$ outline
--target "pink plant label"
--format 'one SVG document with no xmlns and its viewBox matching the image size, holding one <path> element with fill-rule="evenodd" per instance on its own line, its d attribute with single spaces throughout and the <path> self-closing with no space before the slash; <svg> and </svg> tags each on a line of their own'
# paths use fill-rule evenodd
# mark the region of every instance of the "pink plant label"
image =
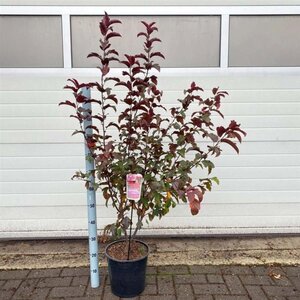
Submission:
<svg viewBox="0 0 300 300">
<path fill-rule="evenodd" d="M 143 176 L 140 174 L 127 174 L 126 179 L 126 183 L 127 199 L 130 200 L 138 201 L 140 199 L 141 195 L 141 189 L 143 180 Z"/>
</svg>

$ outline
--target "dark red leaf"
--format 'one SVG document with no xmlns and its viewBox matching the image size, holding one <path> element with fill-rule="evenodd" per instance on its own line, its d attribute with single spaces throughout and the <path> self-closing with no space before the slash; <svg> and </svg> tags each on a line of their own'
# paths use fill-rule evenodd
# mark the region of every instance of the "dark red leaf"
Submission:
<svg viewBox="0 0 300 300">
<path fill-rule="evenodd" d="M 203 199 L 203 195 L 199 188 L 189 188 L 186 192 L 190 207 L 192 215 L 195 215 L 199 213 L 200 208 L 200 204 Z"/>
<path fill-rule="evenodd" d="M 153 38 L 148 41 L 152 42 L 150 43 L 157 42 L 155 41 L 160 42 L 162 41 L 158 38 Z"/>
<path fill-rule="evenodd" d="M 78 88 L 67 85 L 63 87 L 65 88 L 63 89 L 70 89 L 74 92 L 77 93 L 78 89 Z"/>
<path fill-rule="evenodd" d="M 71 106 L 75 108 L 76 108 L 76 106 L 73 102 L 66 100 L 68 101 L 62 102 L 61 103 L 60 101 L 59 106 L 62 105 L 66 105 Z"/>
<path fill-rule="evenodd" d="M 105 65 L 101 68 L 100 69 L 102 73 L 103 76 L 107 75 L 109 73 L 110 69 L 108 66 L 108 64 Z"/>
<path fill-rule="evenodd" d="M 89 128 L 94 130 L 99 133 L 99 131 L 97 127 L 92 125 L 90 125 L 86 127 L 86 129 L 90 129 Z"/>
<path fill-rule="evenodd" d="M 139 32 L 137 35 L 137 37 L 142 36 L 148 37 L 148 35 L 144 32 Z"/>
<path fill-rule="evenodd" d="M 221 143 L 222 142 L 229 144 L 233 149 L 234 147 L 234 149 L 238 154 L 239 152 L 239 150 L 236 144 L 230 140 L 228 139 L 221 139 Z"/>
<path fill-rule="evenodd" d="M 219 87 L 215 88 L 213 88 L 212 91 L 214 95 L 218 92 Z"/>
<path fill-rule="evenodd" d="M 235 131 L 234 131 L 230 133 L 232 134 L 232 135 L 238 139 L 241 144 L 242 140 L 242 139 L 240 134 Z"/>
<path fill-rule="evenodd" d="M 222 126 L 215 128 L 217 129 L 217 133 L 220 138 L 227 130 Z"/>
<path fill-rule="evenodd" d="M 97 53 L 94 52 L 90 53 L 87 57 L 87 58 L 92 57 L 96 57 L 102 60 L 102 57 Z"/>
<path fill-rule="evenodd" d="M 86 143 L 88 148 L 90 149 L 95 148 L 96 144 L 96 140 L 92 138 L 87 138 Z"/>
<path fill-rule="evenodd" d="M 192 133 L 187 133 L 185 137 L 186 142 L 190 143 L 194 143 L 195 141 L 195 139 Z"/>
<path fill-rule="evenodd" d="M 162 53 L 158 52 L 154 52 L 150 54 L 150 57 L 158 56 L 164 59 L 165 59 L 164 55 Z"/>
<path fill-rule="evenodd" d="M 112 49 L 107 51 L 107 55 L 112 54 L 114 54 L 118 56 L 119 54 L 116 50 Z"/>
<path fill-rule="evenodd" d="M 120 130 L 120 127 L 115 123 L 111 122 L 106 126 L 109 127 L 113 127 L 111 126 L 118 128 L 116 129 Z"/>
<path fill-rule="evenodd" d="M 101 122 L 103 122 L 103 120 L 104 120 L 102 116 L 98 115 L 94 115 L 93 117 L 92 115 L 92 118 L 97 119 Z"/>
<path fill-rule="evenodd" d="M 105 36 L 107 34 L 108 28 L 105 24 L 101 21 L 99 25 L 100 30 L 103 36 Z"/>
<path fill-rule="evenodd" d="M 110 19 L 109 24 L 109 26 L 113 24 L 119 23 L 123 23 L 119 20 L 117 19 Z"/>
<path fill-rule="evenodd" d="M 113 37 L 120 37 L 122 36 L 118 33 L 116 32 L 112 32 L 110 33 L 106 36 L 106 38 L 107 40 Z"/>
<path fill-rule="evenodd" d="M 130 66 L 132 66 L 135 62 L 135 56 L 132 56 L 125 54 L 125 56 L 127 59 Z"/>
</svg>

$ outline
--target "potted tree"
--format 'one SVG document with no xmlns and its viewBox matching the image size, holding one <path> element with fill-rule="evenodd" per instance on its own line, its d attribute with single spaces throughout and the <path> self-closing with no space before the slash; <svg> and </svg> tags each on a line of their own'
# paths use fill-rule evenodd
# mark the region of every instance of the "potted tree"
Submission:
<svg viewBox="0 0 300 300">
<path fill-rule="evenodd" d="M 189 203 L 192 215 L 198 214 L 203 196 L 206 192 L 211 190 L 213 182 L 219 183 L 217 177 L 209 177 L 214 166 L 212 159 L 220 155 L 222 144 L 229 144 L 238 154 L 239 150 L 237 144 L 246 134 L 234 120 L 227 127 L 215 126 L 212 121 L 212 115 L 224 116 L 220 111 L 221 101 L 228 93 L 214 87 L 210 97 L 202 97 L 203 89 L 194 82 L 183 92 L 183 98 L 178 101 L 178 105 L 168 110 L 162 102 L 162 92 L 158 87 L 157 73 L 161 69 L 155 59 L 164 59 L 163 53 L 155 51 L 155 44 L 161 41 L 153 35 L 158 30 L 154 22 L 150 23 L 142 22 L 145 29 L 136 36 L 143 39 L 144 52 L 133 55 L 126 55 L 121 59 L 111 43 L 113 39 L 122 37 L 114 28 L 120 21 L 105 14 L 100 23 L 100 53 L 92 53 L 87 56 L 99 59 L 100 80 L 95 82 L 80 83 L 75 79 L 68 79 L 72 84 L 65 87 L 73 92 L 74 99 L 59 103 L 73 107 L 76 113 L 71 116 L 78 120 L 80 128 L 74 132 L 82 134 L 95 162 L 95 169 L 93 173 L 96 179 L 95 188 L 101 190 L 107 205 L 112 206 L 116 212 L 116 221 L 104 228 L 104 236 L 125 237 L 108 245 L 106 249 L 113 293 L 122 297 L 132 297 L 142 292 L 145 285 L 145 269 L 149 250 L 147 245 L 140 241 L 135 240 L 135 236 L 144 223 L 164 216 L 181 201 Z M 142 187 L 137 199 L 128 199 L 128 185 L 131 179 L 143 178 Z M 126 67 L 120 77 L 110 77 L 110 66 L 112 61 L 117 61 Z M 101 94 L 99 99 L 89 99 L 81 94 L 81 87 L 97 90 Z M 94 120 L 94 125 L 90 126 L 93 132 L 88 134 L 82 123 L 86 118 Z M 196 169 L 200 169 L 204 176 L 193 184 L 192 173 Z M 126 92 L 125 96 L 120 98 L 113 91 L 114 86 L 122 86 Z M 78 172 L 74 176 L 88 183 L 90 173 Z M 93 103 L 94 111 L 87 110 L 82 105 L 89 102 Z M 116 119 L 109 121 L 107 117 L 112 111 Z M 207 142 L 200 146 L 200 141 Z"/>
</svg>

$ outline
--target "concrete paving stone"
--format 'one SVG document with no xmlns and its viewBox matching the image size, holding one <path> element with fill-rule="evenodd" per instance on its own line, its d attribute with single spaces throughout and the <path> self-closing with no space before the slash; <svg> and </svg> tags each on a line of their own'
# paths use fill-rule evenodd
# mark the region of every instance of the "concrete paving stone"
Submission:
<svg viewBox="0 0 300 300">
<path fill-rule="evenodd" d="M 142 295 L 153 295 L 157 294 L 157 285 L 155 284 L 148 284 L 150 285 L 146 285 L 144 291 L 143 290 Z"/>
<path fill-rule="evenodd" d="M 51 291 L 49 296 L 52 297 L 80 297 L 84 295 L 86 287 L 53 287 Z"/>
<path fill-rule="evenodd" d="M 268 266 L 252 266 L 250 267 L 252 271 L 255 275 L 268 275 Z"/>
<path fill-rule="evenodd" d="M 51 277 L 49 278 L 41 278 L 37 286 L 40 287 L 59 287 L 70 286 L 71 282 L 73 278 L 71 277 Z"/>
<path fill-rule="evenodd" d="M 300 293 L 296 288 L 292 286 L 290 287 L 272 286 L 263 286 L 262 288 L 267 295 L 270 296 L 286 296 L 284 297 L 291 296 L 299 296 L 300 299 Z"/>
<path fill-rule="evenodd" d="M 38 300 L 47 299 L 47 297 L 50 291 L 50 288 L 35 288 L 30 297 L 30 300 Z"/>
<path fill-rule="evenodd" d="M 189 272 L 188 266 L 178 265 L 179 266 L 174 265 L 176 266 L 159 266 L 158 269 L 158 274 L 188 274 Z"/>
<path fill-rule="evenodd" d="M 268 298 L 270 299 L 268 300 L 286 300 L 287 298 L 283 296 L 272 296 Z"/>
<path fill-rule="evenodd" d="M 139 296 L 135 296 L 137 297 L 124 298 L 120 298 L 120 300 L 138 300 L 139 298 Z"/>
<path fill-rule="evenodd" d="M 289 276 L 296 276 L 300 278 L 300 265 L 298 266 L 285 266 L 281 268 L 286 272 L 286 274 Z"/>
<path fill-rule="evenodd" d="M 295 287 L 297 289 L 300 291 L 300 279 L 299 277 L 295 277 L 291 276 L 289 278 L 290 282 L 292 282 L 292 283 Z"/>
<path fill-rule="evenodd" d="M 249 300 L 250 298 L 246 295 L 217 295 L 213 298 L 215 298 L 215 300 Z"/>
<path fill-rule="evenodd" d="M 0 289 L 6 282 L 6 280 L 0 280 Z"/>
<path fill-rule="evenodd" d="M 27 277 L 30 278 L 35 278 L 52 277 L 59 277 L 62 270 L 61 268 L 57 268 L 55 269 L 45 269 L 31 270 L 28 275 Z"/>
<path fill-rule="evenodd" d="M 60 276 L 62 277 L 67 276 L 89 276 L 90 274 L 90 269 L 86 267 L 82 268 L 64 268 L 62 271 Z"/>
<path fill-rule="evenodd" d="M 227 286 L 231 294 L 239 295 L 243 295 L 247 294 L 247 292 L 243 286 L 243 285 L 238 277 L 239 276 L 229 275 L 224 275 L 224 279 Z"/>
<path fill-rule="evenodd" d="M 104 288 L 104 287 L 102 284 L 100 287 L 96 288 L 91 288 L 90 284 L 89 286 L 88 284 L 86 291 L 85 290 L 85 295 L 89 297 L 92 296 L 101 296 Z"/>
<path fill-rule="evenodd" d="M 148 266 L 147 265 L 146 274 L 150 275 L 151 274 L 157 274 L 157 267 L 152 266 Z"/>
<path fill-rule="evenodd" d="M 158 294 L 164 295 L 175 294 L 175 292 L 173 280 L 172 275 L 159 275 L 158 277 L 157 275 L 157 280 Z"/>
<path fill-rule="evenodd" d="M 115 296 L 111 291 L 111 288 L 107 286 L 104 289 L 103 300 L 119 300 L 119 297 Z"/>
<path fill-rule="evenodd" d="M 174 275 L 174 278 L 175 284 L 187 284 L 196 283 L 194 284 L 201 283 L 207 283 L 207 282 L 206 278 L 204 274 L 187 274 L 183 275 Z"/>
<path fill-rule="evenodd" d="M 286 297 L 287 300 L 299 300 L 299 296 L 289 296 L 291 297 Z"/>
<path fill-rule="evenodd" d="M 196 300 L 214 300 L 213 296 L 209 295 L 202 295 L 199 297 L 200 296 L 196 297 Z"/>
<path fill-rule="evenodd" d="M 0 273 L 0 280 L 15 279 L 22 279 L 28 276 L 29 270 L 1 270 Z"/>
<path fill-rule="evenodd" d="M 154 275 L 147 275 L 146 278 L 146 284 L 156 284 L 157 282 L 157 277 Z"/>
<path fill-rule="evenodd" d="M 101 296 L 103 293 L 103 291 L 106 284 L 106 277 L 104 274 L 104 278 L 102 275 L 100 282 L 100 284 L 98 288 L 92 288 L 90 282 L 90 278 L 88 278 L 88 280 L 87 287 L 85 292 L 85 296 L 91 296 L 89 297 L 98 296 L 98 297 Z M 110 289 L 110 286 L 107 287 Z"/>
<path fill-rule="evenodd" d="M 176 296 L 174 295 L 169 295 L 163 296 L 163 299 L 161 295 L 146 295 L 144 296 L 140 296 L 140 300 L 172 300 L 176 300 Z"/>
<path fill-rule="evenodd" d="M 87 286 L 89 281 L 89 276 L 75 276 L 77 277 L 73 277 L 71 284 L 71 286 Z"/>
<path fill-rule="evenodd" d="M 99 296 L 92 297 L 88 296 L 84 297 L 69 297 L 63 299 L 66 300 L 99 300 L 102 298 L 99 298 Z"/>
<path fill-rule="evenodd" d="M 29 298 L 30 300 L 30 297 L 33 291 L 36 287 L 38 283 L 39 279 L 24 279 L 16 291 L 13 297 L 13 299 L 25 298 Z"/>
<path fill-rule="evenodd" d="M 208 274 L 207 277 L 207 281 L 210 283 L 224 283 L 224 280 L 222 276 L 217 274 Z"/>
<path fill-rule="evenodd" d="M 239 275 L 239 277 L 244 285 L 275 285 L 275 284 L 272 279 L 268 276 L 262 275 Z"/>
<path fill-rule="evenodd" d="M 221 274 L 221 270 L 220 266 L 214 266 L 208 265 L 210 266 L 205 265 L 201 266 L 202 265 L 192 265 L 194 266 L 189 266 L 190 272 L 193 274 Z"/>
<path fill-rule="evenodd" d="M 193 284 L 194 293 L 198 295 L 200 294 L 203 295 L 218 295 L 229 294 L 229 292 L 225 284 Z"/>
<path fill-rule="evenodd" d="M 230 275 L 249 274 L 253 274 L 251 268 L 248 266 L 221 266 L 222 274 Z"/>
<path fill-rule="evenodd" d="M 20 284 L 21 284 L 22 280 L 18 279 L 20 280 L 9 280 L 5 282 L 5 283 L 1 288 L 1 290 L 5 290 L 4 291 L 8 290 L 12 290 L 16 291 Z"/>
<path fill-rule="evenodd" d="M 2 291 L 1 289 L 0 294 L 0 300 L 6 300 L 11 299 L 11 298 L 15 292 L 14 290 L 10 290 L 4 291 L 4 290 Z"/>
<path fill-rule="evenodd" d="M 182 300 L 191 299 L 191 300 L 195 298 L 192 287 L 190 284 L 179 284 L 175 286 L 176 290 L 177 300 Z"/>
<path fill-rule="evenodd" d="M 251 299 L 252 300 L 268 300 L 268 299 L 264 292 L 260 286 L 248 285 L 250 286 L 245 286 L 246 289 Z"/>
</svg>

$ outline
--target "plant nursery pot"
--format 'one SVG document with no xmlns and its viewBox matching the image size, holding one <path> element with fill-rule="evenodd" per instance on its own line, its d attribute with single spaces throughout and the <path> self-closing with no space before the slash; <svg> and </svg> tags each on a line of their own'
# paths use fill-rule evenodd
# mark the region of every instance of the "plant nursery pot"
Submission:
<svg viewBox="0 0 300 300">
<path fill-rule="evenodd" d="M 146 270 L 147 264 L 147 260 L 149 252 L 149 248 L 147 244 L 137 240 L 133 240 L 132 242 L 140 243 L 145 249 L 145 254 L 141 257 L 136 259 L 120 260 L 112 257 L 107 253 L 110 247 L 115 244 L 125 242 L 123 241 L 116 241 L 111 243 L 107 246 L 105 250 L 105 254 L 107 258 L 108 264 L 108 269 L 110 280 L 112 293 L 117 296 L 123 298 L 129 298 L 134 297 L 142 293 L 145 287 Z"/>
</svg>

